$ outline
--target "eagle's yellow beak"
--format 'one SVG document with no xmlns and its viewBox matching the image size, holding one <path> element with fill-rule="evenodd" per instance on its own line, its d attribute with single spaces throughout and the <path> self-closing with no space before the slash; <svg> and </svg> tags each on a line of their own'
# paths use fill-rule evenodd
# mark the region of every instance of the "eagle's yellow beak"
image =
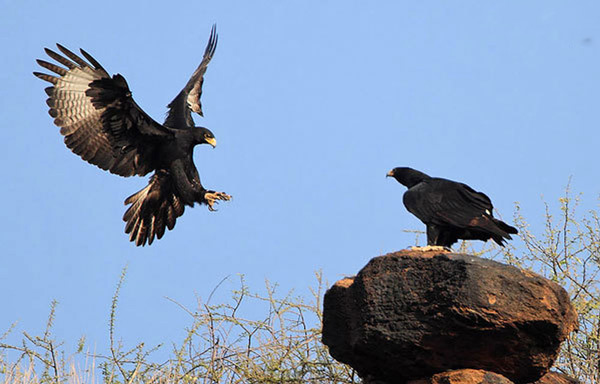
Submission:
<svg viewBox="0 0 600 384">
<path fill-rule="evenodd" d="M 214 138 L 207 138 L 205 139 L 208 144 L 210 144 L 214 149 L 216 146 L 216 139 Z"/>
</svg>

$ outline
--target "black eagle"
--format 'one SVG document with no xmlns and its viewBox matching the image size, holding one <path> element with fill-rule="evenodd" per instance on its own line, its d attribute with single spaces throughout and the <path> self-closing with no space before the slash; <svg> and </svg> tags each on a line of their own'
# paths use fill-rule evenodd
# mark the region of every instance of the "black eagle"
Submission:
<svg viewBox="0 0 600 384">
<path fill-rule="evenodd" d="M 86 61 L 63 46 L 56 44 L 62 55 L 46 48 L 45 53 L 66 68 L 38 59 L 37 64 L 57 74 L 50 75 L 34 71 L 34 75 L 54 85 L 47 88 L 49 112 L 64 138 L 66 146 L 84 160 L 112 173 L 126 177 L 136 175 L 142 176 L 154 171 L 147 186 L 124 201 L 130 205 L 122 218 L 126 223 L 125 231 L 137 246 L 149 244 L 163 236 L 166 228 L 173 229 L 177 218 L 183 214 L 185 205 L 193 207 L 195 203 L 206 204 L 211 212 L 215 203 L 220 200 L 230 200 L 231 196 L 224 193 L 205 189 L 201 184 L 198 172 L 193 161 L 193 148 L 198 144 L 216 145 L 216 139 L 209 129 L 195 126 L 191 111 L 203 116 L 200 100 L 204 75 L 217 45 L 216 27 L 213 26 L 203 59 L 183 89 L 170 103 L 167 117 L 163 125 L 155 121 L 136 104 L 124 77 L 118 74 L 112 76 L 87 52 L 80 50 Z"/>
<path fill-rule="evenodd" d="M 449 247 L 459 239 L 470 240 L 481 240 L 486 241 L 492 238 L 497 244 L 504 246 L 505 239 L 512 239 L 510 234 L 518 234 L 517 229 L 493 217 L 493 206 L 488 196 L 481 192 L 476 191 L 465 184 L 441 178 L 433 178 L 419 171 L 405 167 L 398 167 L 388 172 L 387 176 L 394 178 L 400 183 L 408 188 L 403 197 L 403 202 L 406 208 L 427 226 L 427 246 L 438 246 Z"/>
</svg>

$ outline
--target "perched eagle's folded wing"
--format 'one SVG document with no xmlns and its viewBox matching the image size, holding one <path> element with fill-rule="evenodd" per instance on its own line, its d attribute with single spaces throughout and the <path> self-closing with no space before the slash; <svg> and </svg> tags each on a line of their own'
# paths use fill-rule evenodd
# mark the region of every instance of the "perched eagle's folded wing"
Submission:
<svg viewBox="0 0 600 384">
<path fill-rule="evenodd" d="M 194 126 L 193 120 L 191 116 L 192 111 L 198 113 L 201 117 L 203 114 L 200 99 L 202 93 L 203 77 L 206 71 L 208 65 L 214 54 L 217 44 L 218 39 L 215 25 L 213 25 L 207 46 L 206 46 L 203 58 L 201 62 L 185 86 L 175 98 L 171 102 L 168 106 L 169 110 L 168 115 L 164 123 L 165 126 L 172 128 L 189 127 Z"/>
<path fill-rule="evenodd" d="M 39 65 L 57 74 L 57 76 L 34 72 L 36 76 L 54 85 L 47 88 L 49 112 L 57 126 L 61 127 L 61 133 L 65 138 L 65 144 L 75 153 L 85 160 L 103 169 L 122 176 L 144 175 L 153 170 L 152 157 L 156 142 L 172 137 L 172 133 L 148 116 L 134 101 L 124 77 L 118 74 L 111 78 L 104 68 L 88 53 L 81 50 L 82 55 L 87 59 L 89 63 L 59 44 L 57 45 L 63 56 L 49 49 L 44 49 L 48 55 L 66 68 L 41 60 L 37 60 Z"/>
<path fill-rule="evenodd" d="M 469 202 L 472 206 L 485 212 L 491 216 L 493 211 L 493 206 L 491 200 L 487 195 L 482 192 L 478 192 L 466 184 L 457 182 L 456 184 L 460 185 L 460 188 L 458 188 L 458 193 L 460 193 L 465 200 Z"/>
<path fill-rule="evenodd" d="M 439 225 L 450 225 L 461 228 L 466 228 L 472 226 L 472 219 L 481 216 L 491 216 L 492 209 L 491 202 L 489 205 L 485 204 L 477 192 L 461 183 L 444 180 L 443 195 L 439 202 L 432 204 L 433 208 L 436 212 L 436 218 Z"/>
<path fill-rule="evenodd" d="M 419 218 L 422 222 L 444 226 L 452 226 L 461 228 L 465 228 L 469 226 L 472 218 L 487 214 L 491 215 L 492 206 L 485 203 L 486 196 L 475 191 L 463 184 L 443 179 L 433 178 L 417 185 L 407 191 L 404 195 L 405 205 L 409 211 Z"/>
</svg>

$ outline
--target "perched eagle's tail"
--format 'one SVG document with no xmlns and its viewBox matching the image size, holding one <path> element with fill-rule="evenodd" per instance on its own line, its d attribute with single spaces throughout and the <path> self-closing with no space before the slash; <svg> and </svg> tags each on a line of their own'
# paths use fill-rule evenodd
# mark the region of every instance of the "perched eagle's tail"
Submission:
<svg viewBox="0 0 600 384">
<path fill-rule="evenodd" d="M 176 219 L 184 213 L 184 204 L 178 196 L 172 186 L 172 182 L 168 173 L 164 171 L 157 171 L 151 178 L 149 184 L 143 189 L 127 198 L 125 204 L 132 204 L 125 213 L 123 219 L 126 223 L 125 232 L 130 234 L 130 241 L 134 242 L 138 246 L 144 246 L 147 242 L 149 246 L 155 238 L 160 239 L 164 235 L 165 227 L 170 230 L 174 228 Z"/>
<path fill-rule="evenodd" d="M 500 229 L 509 234 L 518 234 L 518 230 L 515 228 L 507 224 L 500 220 L 493 218 L 494 222 Z"/>
<path fill-rule="evenodd" d="M 511 240 L 512 238 L 509 234 L 517 234 L 518 230 L 511 226 L 498 219 L 491 217 L 493 223 L 496 230 L 492 230 L 492 238 L 495 242 L 501 246 L 505 246 L 504 245 L 505 240 Z"/>
<path fill-rule="evenodd" d="M 513 238 L 509 235 L 518 233 L 517 229 L 490 215 L 482 215 L 472 219 L 469 224 L 469 236 L 465 237 L 465 239 L 476 239 L 486 241 L 492 238 L 498 245 L 503 246 L 506 240 L 510 240 Z"/>
</svg>

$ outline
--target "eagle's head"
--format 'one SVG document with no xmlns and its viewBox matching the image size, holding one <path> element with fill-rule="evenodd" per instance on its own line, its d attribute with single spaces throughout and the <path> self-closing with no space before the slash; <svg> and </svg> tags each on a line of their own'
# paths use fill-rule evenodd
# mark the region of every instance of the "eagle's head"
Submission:
<svg viewBox="0 0 600 384">
<path fill-rule="evenodd" d="M 422 181 L 430 178 L 429 176 L 421 172 L 408 167 L 396 167 L 387 173 L 386 177 L 392 177 L 400 183 L 408 188 L 410 188 Z"/>
<path fill-rule="evenodd" d="M 213 148 L 216 147 L 216 138 L 215 138 L 213 133 L 207 128 L 203 127 L 195 127 L 194 132 L 194 138 L 195 144 L 210 144 Z"/>
</svg>

